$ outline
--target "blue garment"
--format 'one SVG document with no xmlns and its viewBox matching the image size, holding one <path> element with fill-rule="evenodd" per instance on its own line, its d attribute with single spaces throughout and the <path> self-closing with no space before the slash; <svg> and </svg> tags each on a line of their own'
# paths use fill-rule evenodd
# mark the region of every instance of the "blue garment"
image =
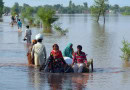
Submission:
<svg viewBox="0 0 130 90">
<path fill-rule="evenodd" d="M 19 25 L 17 26 L 21 28 L 22 26 L 22 22 L 20 21 L 19 20 L 17 24 Z"/>
<path fill-rule="evenodd" d="M 68 57 L 72 58 L 72 54 L 73 50 L 74 49 L 70 48 L 72 44 L 73 43 L 69 43 L 65 49 L 64 49 L 62 54 L 63 54 L 64 57 Z"/>
</svg>

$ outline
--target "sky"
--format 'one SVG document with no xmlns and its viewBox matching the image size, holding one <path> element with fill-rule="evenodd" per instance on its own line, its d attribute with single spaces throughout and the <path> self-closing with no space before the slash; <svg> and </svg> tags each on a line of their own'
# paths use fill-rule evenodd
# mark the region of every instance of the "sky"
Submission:
<svg viewBox="0 0 130 90">
<path fill-rule="evenodd" d="M 63 4 L 63 6 L 68 6 L 68 4 L 70 0 L 2 0 L 4 1 L 4 5 L 7 6 L 12 7 L 13 6 L 15 2 L 17 2 L 21 5 L 23 5 L 23 3 L 30 4 L 28 5 L 35 6 L 48 4 L 50 5 L 59 4 Z M 109 4 L 113 5 L 116 4 L 120 5 L 121 6 L 130 6 L 130 0 L 109 0 Z M 92 5 L 94 0 L 72 0 L 72 3 L 73 1 L 76 5 L 80 5 L 78 4 L 82 5 L 84 3 L 82 2 L 87 2 L 90 7 Z"/>
</svg>

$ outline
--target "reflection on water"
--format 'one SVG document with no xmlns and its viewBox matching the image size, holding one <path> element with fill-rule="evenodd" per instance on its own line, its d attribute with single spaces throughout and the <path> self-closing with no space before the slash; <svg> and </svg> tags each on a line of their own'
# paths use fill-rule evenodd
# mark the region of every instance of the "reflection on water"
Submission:
<svg viewBox="0 0 130 90">
<path fill-rule="evenodd" d="M 69 24 L 73 23 L 74 21 L 75 23 L 75 15 L 69 15 Z"/>
<path fill-rule="evenodd" d="M 22 36 L 22 32 L 18 32 L 18 43 L 21 43 L 21 41 L 23 37 Z"/>
<path fill-rule="evenodd" d="M 91 44 L 93 48 L 92 49 L 92 56 L 93 54 L 99 64 L 99 67 L 103 67 L 107 66 L 107 68 L 110 63 L 111 62 L 106 60 L 109 60 L 106 58 L 110 56 L 108 56 L 109 54 L 110 50 L 110 46 L 109 42 L 110 44 L 109 39 L 107 29 L 106 29 L 104 24 L 102 25 L 101 25 L 98 23 L 93 23 L 92 26 L 92 34 L 91 35 L 92 37 L 90 41 L 91 41 Z M 111 41 L 112 43 L 112 40 Z M 105 65 L 106 64 L 108 65 Z"/>
<path fill-rule="evenodd" d="M 124 61 L 123 66 L 125 68 L 126 68 L 130 67 L 130 61 Z"/>
<path fill-rule="evenodd" d="M 60 15 L 59 23 L 60 22 L 61 22 L 63 27 L 68 28 L 69 28 L 69 31 L 66 36 L 58 36 L 54 34 L 48 35 L 50 36 L 44 35 L 44 40 L 43 44 L 46 46 L 48 56 L 52 49 L 52 45 L 57 42 L 60 47 L 60 50 L 63 50 L 69 42 L 73 43 L 75 52 L 76 50 L 76 46 L 80 43 L 83 47 L 83 51 L 87 53 L 88 54 L 88 58 L 89 60 L 91 56 L 94 60 L 94 72 L 92 73 L 76 74 L 69 73 L 71 74 L 65 74 L 67 73 L 59 74 L 57 73 L 53 74 L 40 72 L 39 73 L 38 68 L 35 67 L 35 68 L 27 66 L 27 58 L 26 54 L 28 50 L 28 46 L 25 41 L 23 41 L 24 36 L 24 32 L 18 32 L 17 30 L 17 26 L 11 27 L 10 27 L 9 23 L 10 17 L 4 17 L 4 22 L 0 22 L 0 75 L 1 79 L 0 84 L 1 85 L 0 89 L 5 90 L 10 89 L 15 90 L 19 90 L 17 89 L 22 88 L 24 90 L 60 90 L 84 90 L 88 89 L 95 90 L 117 90 L 115 89 L 124 90 L 128 90 L 130 82 L 130 63 L 128 62 L 123 62 L 120 57 L 121 53 L 120 47 L 123 46 L 121 42 L 124 35 L 126 40 L 129 40 L 130 36 L 130 30 L 129 32 L 130 25 L 128 24 L 130 17 L 128 16 L 108 16 L 106 19 L 106 23 L 105 25 L 96 23 L 93 22 L 90 15 Z M 36 34 L 40 32 L 41 28 L 31 28 L 33 35 L 32 34 L 32 39 L 34 39 Z M 25 30 L 25 28 L 23 25 L 23 30 Z M 23 83 L 22 85 L 20 84 Z"/>
<path fill-rule="evenodd" d="M 32 67 L 27 68 L 29 69 L 28 72 L 29 70 L 28 74 L 29 82 L 33 84 L 30 85 L 35 88 L 37 90 L 41 90 L 47 88 L 45 89 L 56 90 L 64 90 L 62 89 L 69 90 L 71 89 L 76 90 L 81 90 L 87 88 L 87 86 L 88 80 L 92 80 L 93 78 L 93 74 L 57 74 L 59 73 L 53 74 L 45 74 L 41 72 L 37 71 L 39 70 L 35 68 L 34 70 Z"/>
</svg>

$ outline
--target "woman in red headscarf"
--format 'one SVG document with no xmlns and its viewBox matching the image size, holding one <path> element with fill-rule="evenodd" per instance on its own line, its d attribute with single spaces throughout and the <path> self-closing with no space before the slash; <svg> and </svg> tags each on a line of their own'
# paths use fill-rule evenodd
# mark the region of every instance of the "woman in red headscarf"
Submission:
<svg viewBox="0 0 130 90">
<path fill-rule="evenodd" d="M 56 59 L 63 58 L 61 51 L 59 50 L 59 46 L 56 44 L 53 45 L 53 51 L 52 49 L 51 54 L 55 60 Z"/>
<path fill-rule="evenodd" d="M 66 63 L 63 58 L 62 53 L 59 49 L 59 46 L 56 44 L 54 44 L 53 47 L 53 49 L 50 54 L 51 60 L 50 59 L 50 64 L 49 65 L 54 72 L 58 70 L 61 71 L 58 69 L 62 69 L 65 67 L 63 66 L 67 64 Z"/>
</svg>

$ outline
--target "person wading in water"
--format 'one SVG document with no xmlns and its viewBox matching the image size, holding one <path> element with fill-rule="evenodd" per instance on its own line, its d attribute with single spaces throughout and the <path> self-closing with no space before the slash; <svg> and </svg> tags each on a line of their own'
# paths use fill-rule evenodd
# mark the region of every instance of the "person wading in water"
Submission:
<svg viewBox="0 0 130 90">
<path fill-rule="evenodd" d="M 79 45 L 77 47 L 77 52 L 74 53 L 72 66 L 73 66 L 74 71 L 75 73 L 79 72 L 77 73 L 82 73 L 83 72 L 83 68 L 87 66 L 87 60 L 86 55 L 83 51 L 82 53 L 82 47 L 83 46 Z"/>
<path fill-rule="evenodd" d="M 35 67 L 36 66 L 40 66 L 44 64 L 45 64 L 47 55 L 46 53 L 46 49 L 44 45 L 42 43 L 43 39 L 43 35 L 41 34 L 40 34 L 36 35 L 36 37 L 37 43 L 33 46 L 31 56 L 32 54 L 32 58 L 34 58 Z"/>
<path fill-rule="evenodd" d="M 27 44 L 30 44 L 31 42 L 31 37 L 32 33 L 30 29 L 29 30 L 29 25 L 26 26 L 26 27 L 24 40 L 27 40 Z"/>
</svg>

